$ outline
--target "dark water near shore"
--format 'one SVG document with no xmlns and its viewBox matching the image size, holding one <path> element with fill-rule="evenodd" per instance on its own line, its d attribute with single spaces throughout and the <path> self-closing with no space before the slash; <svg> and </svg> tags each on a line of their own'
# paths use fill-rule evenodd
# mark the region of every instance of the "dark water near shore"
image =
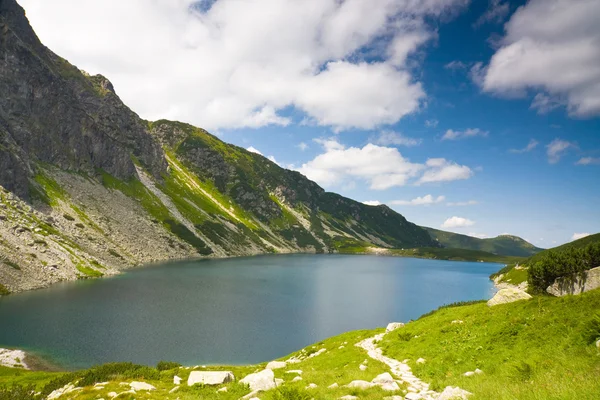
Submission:
<svg viewBox="0 0 600 400">
<path fill-rule="evenodd" d="M 501 268 L 499 264 L 455 262 L 391 257 L 336 255 L 276 255 L 255 257 L 170 263 L 135 270 L 113 278 L 59 284 L 47 289 L 13 295 L 0 299 L 0 345 L 30 350 L 64 367 L 72 369 L 113 361 L 129 361 L 151 365 L 160 360 L 176 361 L 185 365 L 208 364 L 238 364 L 255 363 L 281 357 L 307 345 L 346 331 L 384 326 L 391 321 L 409 321 L 443 304 L 459 301 L 490 298 L 494 288 L 487 276 Z"/>
</svg>

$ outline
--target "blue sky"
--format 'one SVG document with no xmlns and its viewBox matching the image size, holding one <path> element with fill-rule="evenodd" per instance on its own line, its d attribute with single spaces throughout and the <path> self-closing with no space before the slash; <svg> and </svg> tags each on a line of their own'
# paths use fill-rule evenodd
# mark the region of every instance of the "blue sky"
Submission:
<svg viewBox="0 0 600 400">
<path fill-rule="evenodd" d="M 273 158 L 282 166 L 299 170 L 327 189 L 360 201 L 383 202 L 417 224 L 485 237 L 506 233 L 516 234 L 543 248 L 568 242 L 576 235 L 600 231 L 600 35 L 594 16 L 600 15 L 599 2 L 580 0 L 483 1 L 453 0 L 427 0 L 418 5 L 405 1 L 378 0 L 373 3 L 358 0 L 305 2 L 303 7 L 291 0 L 246 1 L 222 0 L 206 2 L 196 8 L 191 0 L 177 2 L 132 0 L 127 8 L 112 0 L 104 6 L 85 0 L 74 6 L 65 0 L 51 6 L 40 0 L 22 0 L 34 27 L 46 45 L 87 71 L 104 74 L 112 80 L 121 98 L 143 117 L 180 119 L 209 129 L 224 140 Z M 95 21 L 86 21 L 86 7 L 94 8 Z M 108 28 L 102 40 L 95 39 L 95 29 Z"/>
</svg>

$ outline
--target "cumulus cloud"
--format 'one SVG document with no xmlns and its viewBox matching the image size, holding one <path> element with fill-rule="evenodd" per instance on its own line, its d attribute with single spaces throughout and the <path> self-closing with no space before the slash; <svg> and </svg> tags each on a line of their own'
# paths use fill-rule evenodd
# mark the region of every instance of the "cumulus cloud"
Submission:
<svg viewBox="0 0 600 400">
<path fill-rule="evenodd" d="M 600 158 L 587 157 L 583 157 L 576 162 L 576 165 L 600 165 Z"/>
<path fill-rule="evenodd" d="M 574 241 L 592 235 L 589 233 L 574 233 L 572 237 L 571 236 L 571 241 Z"/>
<path fill-rule="evenodd" d="M 440 203 L 445 200 L 445 196 L 439 196 L 435 197 L 429 194 L 422 197 L 418 197 L 414 199 L 410 200 L 399 200 L 391 201 L 390 204 L 395 205 L 415 206 L 426 205 L 430 205 Z"/>
<path fill-rule="evenodd" d="M 482 130 L 478 128 L 469 128 L 463 131 L 457 131 L 450 129 L 446 131 L 441 140 L 453 140 L 464 139 L 479 136 L 484 137 L 488 136 L 489 132 Z"/>
<path fill-rule="evenodd" d="M 397 148 L 381 146 L 369 143 L 363 147 L 346 147 L 335 139 L 315 139 L 315 141 L 323 146 L 324 152 L 300 167 L 298 171 L 320 184 L 327 187 L 338 185 L 345 185 L 349 181 L 357 179 L 367 182 L 372 190 L 384 190 L 396 186 L 402 186 L 412 182 L 418 184 L 433 182 L 444 182 L 462 179 L 468 179 L 473 173 L 469 167 L 452 162 L 442 158 L 429 159 L 424 164 L 412 162 L 403 156 Z"/>
<path fill-rule="evenodd" d="M 388 145 L 393 145 L 410 147 L 419 145 L 422 143 L 422 139 L 411 138 L 405 136 L 401 133 L 390 131 L 382 131 L 376 139 L 375 142 L 376 144 L 385 146 Z"/>
<path fill-rule="evenodd" d="M 382 124 L 390 124 L 419 109 L 426 95 L 412 68 L 416 64 L 409 58 L 436 35 L 435 25 L 448 19 L 464 8 L 468 0 L 399 1 L 395 0 L 243 0 L 107 0 L 99 2 L 95 0 L 20 0 L 37 32 L 45 44 L 73 63 L 92 73 L 102 73 L 112 80 L 124 101 L 143 117 L 149 119 L 165 118 L 182 120 L 211 129 L 287 125 L 293 122 L 282 110 L 291 107 L 304 112 L 313 123 L 341 130 L 349 128 L 371 129 Z"/>
<path fill-rule="evenodd" d="M 304 143 L 306 142 L 302 142 L 297 145 L 297 147 L 302 151 L 304 151 L 308 149 L 309 148 L 308 144 Z"/>
<path fill-rule="evenodd" d="M 556 138 L 551 143 L 546 146 L 547 150 L 548 162 L 552 164 L 559 162 L 561 158 L 568 149 L 577 147 L 575 143 L 570 142 Z"/>
<path fill-rule="evenodd" d="M 475 205 L 479 204 L 479 202 L 475 200 L 467 200 L 469 201 L 457 202 L 449 202 L 448 201 L 447 206 L 456 206 L 460 207 L 467 206 Z"/>
<path fill-rule="evenodd" d="M 499 23 L 503 22 L 508 15 L 510 11 L 510 6 L 508 2 L 502 2 L 502 0 L 490 0 L 488 8 L 485 13 L 480 16 L 475 23 L 473 27 L 479 27 L 487 23 Z"/>
<path fill-rule="evenodd" d="M 443 182 L 469 179 L 474 173 L 468 166 L 460 165 L 451 161 L 449 161 L 443 158 L 436 158 L 427 160 L 426 165 L 426 170 L 419 180 L 418 184 L 437 182 Z"/>
<path fill-rule="evenodd" d="M 462 228 L 471 226 L 475 224 L 475 222 L 466 218 L 459 217 L 455 216 L 452 217 L 447 219 L 441 226 L 443 228 L 449 229 L 456 228 Z"/>
<path fill-rule="evenodd" d="M 531 139 L 528 144 L 524 148 L 518 149 L 510 149 L 509 152 L 516 154 L 520 154 L 532 151 L 534 149 L 539 145 L 538 141 L 534 139 Z"/>
<path fill-rule="evenodd" d="M 379 201 L 375 200 L 371 200 L 369 201 L 364 201 L 363 204 L 371 206 L 378 206 L 383 204 Z"/>
<path fill-rule="evenodd" d="M 600 13 L 600 2 L 593 0 L 532 0 L 516 11 L 505 26 L 506 34 L 501 41 L 501 46 L 493 56 L 487 68 L 479 68 L 477 72 L 484 72 L 480 82 L 484 91 L 505 94 L 522 92 L 528 89 L 532 89 L 543 94 L 534 101 L 532 107 L 546 111 L 557 106 L 556 99 L 563 99 L 569 113 L 574 116 L 590 116 L 600 114 L 600 28 L 598 21 Z"/>
</svg>

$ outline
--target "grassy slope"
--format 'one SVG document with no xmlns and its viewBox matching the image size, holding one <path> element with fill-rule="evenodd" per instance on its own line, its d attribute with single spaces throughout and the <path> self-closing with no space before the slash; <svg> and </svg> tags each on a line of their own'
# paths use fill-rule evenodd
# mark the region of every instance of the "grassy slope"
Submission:
<svg viewBox="0 0 600 400">
<path fill-rule="evenodd" d="M 527 257 L 544 250 L 533 245 L 518 237 L 509 235 L 501 235 L 495 238 L 481 239 L 469 236 L 439 230 L 431 228 L 424 228 L 436 240 L 445 247 L 450 248 L 476 250 L 506 256 Z"/>
<path fill-rule="evenodd" d="M 563 298 L 537 297 L 529 301 L 489 307 L 483 302 L 460 306 L 444 307 L 387 335 L 380 345 L 387 356 L 402 360 L 407 359 L 416 376 L 429 383 L 433 389 L 440 390 L 449 385 L 461 387 L 473 393 L 472 400 L 504 399 L 508 400 L 597 399 L 600 392 L 600 352 L 593 343 L 600 337 L 600 289 L 577 296 L 568 296 Z M 387 370 L 386 366 L 371 359 L 353 344 L 381 332 L 381 330 L 349 332 L 323 341 L 294 354 L 306 354 L 325 348 L 325 353 L 274 372 L 276 376 L 285 380 L 282 389 L 261 394 L 260 399 L 333 399 L 348 394 L 359 395 L 361 399 L 381 399 L 386 395 L 377 388 L 362 392 L 349 388 L 327 389 L 332 383 L 343 385 L 357 379 L 369 380 Z M 104 389 L 95 390 L 91 384 L 75 395 L 60 397 L 67 399 L 95 399 L 107 396 L 109 391 L 121 392 L 127 389 L 119 382 L 135 380 L 145 380 L 157 387 L 157 391 L 136 395 L 136 398 L 151 399 L 237 399 L 248 391 L 236 383 L 227 384 L 229 393 L 217 395 L 215 387 L 189 388 L 184 384 L 179 391 L 169 395 L 174 373 L 186 380 L 191 370 L 181 368 L 161 372 L 151 369 L 144 370 L 141 376 L 114 376 Z M 0 368 L 0 384 L 36 384 L 38 390 L 58 374 L 11 370 Z M 219 367 L 209 368 L 232 370 L 237 378 L 264 368 L 264 364 L 256 366 Z M 296 375 L 284 371 L 302 369 L 302 382 L 290 382 Z M 464 378 L 464 372 L 471 371 L 480 368 L 484 374 Z M 365 359 L 369 359 L 367 371 L 361 371 L 358 367 Z M 317 383 L 318 389 L 305 390 L 309 383 Z M 423 365 L 414 361 L 421 357 L 427 359 Z M 96 381 L 106 381 L 106 376 L 97 375 Z"/>
<path fill-rule="evenodd" d="M 491 276 L 491 279 L 503 274 L 501 282 L 504 282 L 516 285 L 527 280 L 528 277 L 526 268 L 538 261 L 550 251 L 559 251 L 571 248 L 582 248 L 587 246 L 588 244 L 593 243 L 600 242 L 600 233 L 592 235 L 565 244 L 551 249 L 545 250 L 517 263 L 526 269 L 515 269 L 516 263 L 511 263 L 501 270 Z"/>
<path fill-rule="evenodd" d="M 465 249 L 440 248 L 428 247 L 405 249 L 392 249 L 374 248 L 367 243 L 358 241 L 349 240 L 340 240 L 336 242 L 336 247 L 339 252 L 345 254 L 377 254 L 382 255 L 434 259 L 442 260 L 459 261 L 488 262 L 502 263 L 506 264 L 511 263 L 515 263 L 524 259 L 520 257 L 504 256 L 482 251 Z"/>
</svg>

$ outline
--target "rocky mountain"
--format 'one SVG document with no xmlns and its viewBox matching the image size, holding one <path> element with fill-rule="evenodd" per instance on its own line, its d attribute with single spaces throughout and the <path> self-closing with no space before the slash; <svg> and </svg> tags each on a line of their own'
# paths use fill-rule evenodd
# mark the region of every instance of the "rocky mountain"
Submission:
<svg viewBox="0 0 600 400">
<path fill-rule="evenodd" d="M 540 252 L 544 249 L 539 248 L 519 237 L 511 235 L 500 235 L 494 238 L 481 239 L 470 236 L 424 227 L 424 228 L 439 245 L 446 248 L 463 249 L 481 251 L 503 256 L 528 257 Z"/>
<path fill-rule="evenodd" d="M 438 245 L 427 232 L 385 206 L 369 206 L 326 191 L 299 173 L 285 169 L 259 155 L 225 143 L 200 128 L 173 121 L 145 122 L 121 102 L 111 83 L 103 75 L 90 76 L 49 50 L 39 41 L 20 6 L 13 0 L 0 0 L 0 294 L 42 287 L 59 281 L 113 274 L 131 266 L 162 260 L 201 256 L 215 257 L 267 253 L 302 252 L 333 252 L 341 245 L 358 241 L 381 247 L 417 247 Z"/>
</svg>

